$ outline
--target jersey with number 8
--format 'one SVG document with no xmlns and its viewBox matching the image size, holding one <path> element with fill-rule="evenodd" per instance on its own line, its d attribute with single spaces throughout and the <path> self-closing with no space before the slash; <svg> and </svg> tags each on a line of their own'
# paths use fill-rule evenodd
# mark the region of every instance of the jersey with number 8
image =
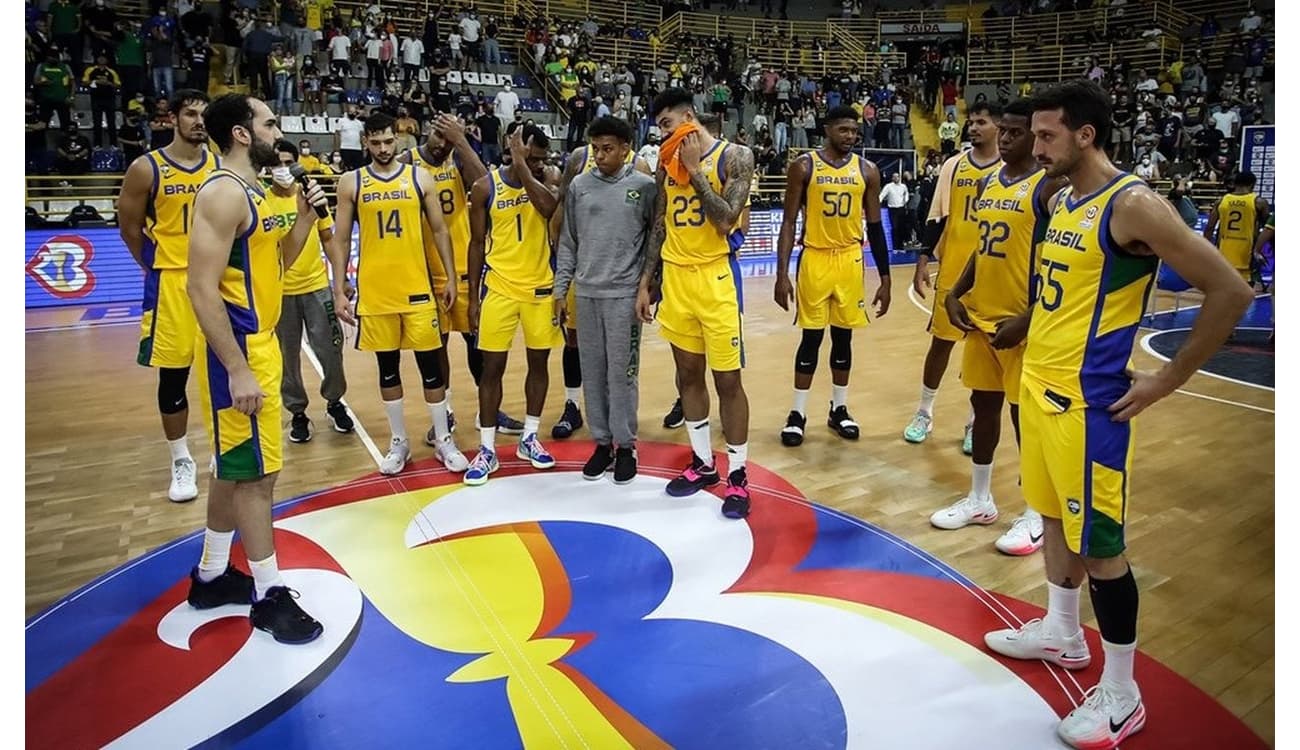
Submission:
<svg viewBox="0 0 1300 750">
<path fill-rule="evenodd" d="M 433 178 L 437 197 L 450 237 L 457 276 L 465 276 L 468 266 L 468 247 L 470 239 L 470 227 L 466 188 L 455 153 L 449 153 L 442 164 L 433 164 L 424 159 L 418 148 L 410 149 L 411 163 L 427 171 Z M 423 226 L 425 249 L 436 286 L 439 290 L 448 278 L 434 242 L 431 228 L 425 219 Z"/>
<path fill-rule="evenodd" d="M 356 186 L 355 215 L 360 228 L 357 277 L 357 311 L 360 316 L 412 312 L 434 303 L 428 264 L 425 256 L 422 223 L 422 194 L 416 178 L 416 166 L 403 163 L 395 174 L 379 178 L 369 165 L 355 172 Z M 339 232 L 351 229 L 340 227 Z"/>
<path fill-rule="evenodd" d="M 981 184 L 987 176 L 994 173 L 1002 165 L 999 158 L 986 165 L 979 165 L 973 159 L 970 151 L 957 156 L 958 161 L 954 169 L 950 193 L 951 211 L 944 230 L 939 258 L 940 264 L 936 285 L 937 290 L 950 290 L 955 286 L 971 256 L 980 245 L 980 234 L 976 211 L 976 204 Z"/>
</svg>

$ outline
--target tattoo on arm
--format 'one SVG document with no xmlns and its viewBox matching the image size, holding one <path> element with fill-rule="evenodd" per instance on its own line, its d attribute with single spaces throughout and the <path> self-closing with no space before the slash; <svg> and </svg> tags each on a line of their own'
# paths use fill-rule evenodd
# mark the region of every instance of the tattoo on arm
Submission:
<svg viewBox="0 0 1300 750">
<path fill-rule="evenodd" d="M 725 182 L 721 196 L 715 192 L 702 170 L 691 177 L 691 183 L 700 197 L 705 215 L 723 232 L 729 232 L 736 223 L 747 204 L 754 170 L 754 154 L 748 147 L 728 145 L 725 151 Z"/>
<path fill-rule="evenodd" d="M 650 234 L 646 252 L 642 281 L 647 284 L 657 273 L 662 259 L 662 248 L 666 239 L 666 209 L 667 199 L 664 178 L 665 174 L 661 169 L 657 176 L 657 188 Z"/>
</svg>

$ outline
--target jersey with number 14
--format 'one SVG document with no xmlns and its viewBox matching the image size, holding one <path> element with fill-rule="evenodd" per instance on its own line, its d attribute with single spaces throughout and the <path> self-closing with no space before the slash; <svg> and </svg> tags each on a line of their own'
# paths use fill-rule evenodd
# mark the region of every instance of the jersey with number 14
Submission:
<svg viewBox="0 0 1300 750">
<path fill-rule="evenodd" d="M 370 165 L 355 171 L 356 217 L 360 228 L 357 277 L 357 311 L 360 316 L 411 312 L 433 303 L 431 276 L 424 250 L 422 224 L 422 194 L 416 179 L 416 166 L 402 163 L 394 174 L 380 177 Z"/>
<path fill-rule="evenodd" d="M 989 176 L 976 205 L 979 239 L 975 263 L 975 284 L 967 296 L 966 304 L 971 322 L 982 331 L 993 334 L 1000 322 L 1023 314 L 1029 309 L 1037 243 L 1042 239 L 1049 219 L 1039 199 L 1047 174 L 1040 168 L 1021 178 L 1007 181 L 1005 165 Z"/>
<path fill-rule="evenodd" d="M 436 193 L 450 237 L 457 277 L 465 276 L 468 268 L 468 247 L 470 240 L 470 227 L 467 194 L 458 161 L 454 152 L 450 152 L 442 164 L 433 164 L 425 159 L 419 149 L 415 148 L 410 151 L 411 163 L 427 171 L 434 179 Z M 422 219 L 426 253 L 436 286 L 441 287 L 448 278 L 437 250 L 432 230 L 426 219 Z"/>
<path fill-rule="evenodd" d="M 827 250 L 861 249 L 863 242 L 863 201 L 867 186 L 865 161 L 860 156 L 850 155 L 843 164 L 836 165 L 823 158 L 820 152 L 814 151 L 808 155 L 802 246 L 806 249 Z"/>
<path fill-rule="evenodd" d="M 987 165 L 980 165 L 973 160 L 971 150 L 953 158 L 958 160 L 954 169 L 950 191 L 950 211 L 941 241 L 940 264 L 936 285 L 937 289 L 948 290 L 953 288 L 963 272 L 971 256 L 979 246 L 979 226 L 975 217 L 976 203 L 981 185 L 987 176 L 996 172 L 1002 162 L 997 157 Z"/>
</svg>

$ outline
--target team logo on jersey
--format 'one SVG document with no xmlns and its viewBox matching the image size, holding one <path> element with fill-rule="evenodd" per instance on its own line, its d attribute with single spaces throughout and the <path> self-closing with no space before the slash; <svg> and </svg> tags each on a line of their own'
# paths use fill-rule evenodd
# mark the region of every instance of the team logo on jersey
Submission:
<svg viewBox="0 0 1300 750">
<path fill-rule="evenodd" d="M 1071 514 L 1076 515 L 1080 512 L 1081 506 L 1079 500 L 1072 498 L 1067 498 L 1067 509 Z"/>
<path fill-rule="evenodd" d="M 96 277 L 89 267 L 94 256 L 93 245 L 86 239 L 78 235 L 55 235 L 41 244 L 26 265 L 26 273 L 51 295 L 61 299 L 75 299 L 87 296 L 95 289 Z"/>
<path fill-rule="evenodd" d="M 1017 194 L 1021 197 L 1025 196 L 1030 190 L 1031 186 L 1029 182 L 1022 182 L 1018 189 Z"/>
<path fill-rule="evenodd" d="M 1095 205 L 1089 207 L 1085 213 L 1085 218 L 1089 220 L 1095 219 L 1099 212 L 1099 207 Z"/>
</svg>

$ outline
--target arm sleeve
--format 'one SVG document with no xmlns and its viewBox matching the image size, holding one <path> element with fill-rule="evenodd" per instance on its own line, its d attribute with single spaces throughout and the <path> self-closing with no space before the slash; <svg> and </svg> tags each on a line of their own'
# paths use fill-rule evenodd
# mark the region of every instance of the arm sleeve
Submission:
<svg viewBox="0 0 1300 750">
<path fill-rule="evenodd" d="M 889 252 L 883 227 L 881 222 L 867 222 L 867 233 L 870 252 L 878 270 L 879 275 L 883 278 L 889 276 Z"/>
</svg>

